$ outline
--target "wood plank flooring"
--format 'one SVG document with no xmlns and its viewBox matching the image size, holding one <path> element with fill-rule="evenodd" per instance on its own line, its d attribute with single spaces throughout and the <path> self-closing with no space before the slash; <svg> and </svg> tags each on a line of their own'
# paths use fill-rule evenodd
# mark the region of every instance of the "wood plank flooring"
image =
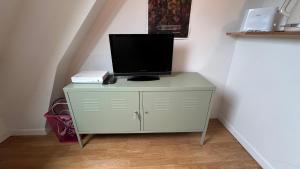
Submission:
<svg viewBox="0 0 300 169">
<path fill-rule="evenodd" d="M 76 144 L 62 144 L 58 142 L 54 135 L 44 136 L 25 136 L 11 137 L 0 145 L 0 169 L 259 169 L 261 168 L 226 129 L 222 125 L 218 120 L 211 120 L 209 125 L 206 144 L 203 146 L 199 145 L 200 139 L 200 133 L 146 134 L 112 135 L 97 135 L 92 138 L 86 146 L 82 149 Z"/>
</svg>

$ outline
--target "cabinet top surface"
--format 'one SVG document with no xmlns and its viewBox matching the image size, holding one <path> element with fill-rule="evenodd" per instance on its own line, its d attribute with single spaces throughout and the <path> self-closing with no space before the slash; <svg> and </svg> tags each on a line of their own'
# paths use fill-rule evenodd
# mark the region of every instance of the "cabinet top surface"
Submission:
<svg viewBox="0 0 300 169">
<path fill-rule="evenodd" d="M 100 91 L 166 91 L 189 90 L 215 90 L 215 86 L 198 73 L 190 72 L 186 72 L 184 73 L 173 73 L 170 75 L 160 76 L 160 80 L 152 81 L 127 81 L 127 77 L 118 77 L 117 83 L 108 85 L 96 84 L 78 84 L 72 83 L 63 88 L 65 91 L 76 90 L 84 90 L 89 91 L 87 90 Z"/>
</svg>

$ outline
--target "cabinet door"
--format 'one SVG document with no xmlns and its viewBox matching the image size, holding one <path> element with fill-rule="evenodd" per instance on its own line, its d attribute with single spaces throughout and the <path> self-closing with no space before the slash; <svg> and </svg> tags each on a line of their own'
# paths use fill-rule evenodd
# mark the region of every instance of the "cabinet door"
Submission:
<svg viewBox="0 0 300 169">
<path fill-rule="evenodd" d="M 144 130 L 151 132 L 182 132 L 203 131 L 205 124 L 206 119 L 208 114 L 210 101 L 212 93 L 211 91 L 184 91 L 180 92 L 143 92 L 143 100 L 144 122 Z"/>
<path fill-rule="evenodd" d="M 73 112 L 74 118 L 75 118 L 79 133 L 118 133 L 135 132 L 140 131 L 140 122 L 139 118 L 137 114 L 135 114 L 139 112 L 139 92 L 70 92 L 68 93 Z"/>
</svg>

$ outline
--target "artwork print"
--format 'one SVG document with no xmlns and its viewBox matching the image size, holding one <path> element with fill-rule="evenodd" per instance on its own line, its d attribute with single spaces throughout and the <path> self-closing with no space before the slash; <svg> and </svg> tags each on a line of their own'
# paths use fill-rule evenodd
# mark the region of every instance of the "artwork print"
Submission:
<svg viewBox="0 0 300 169">
<path fill-rule="evenodd" d="M 191 6 L 192 0 L 149 0 L 148 3 L 148 33 L 151 34 L 172 33 L 178 38 L 184 38 L 188 37 L 189 29 L 189 25 Z"/>
</svg>

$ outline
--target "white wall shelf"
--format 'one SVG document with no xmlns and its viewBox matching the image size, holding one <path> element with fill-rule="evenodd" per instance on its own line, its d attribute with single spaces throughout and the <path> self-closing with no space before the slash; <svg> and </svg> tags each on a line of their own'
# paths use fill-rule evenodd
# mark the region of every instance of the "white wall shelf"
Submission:
<svg viewBox="0 0 300 169">
<path fill-rule="evenodd" d="M 300 40 L 300 32 L 227 32 L 226 35 L 234 37 L 253 37 L 270 38 L 299 38 Z"/>
</svg>

